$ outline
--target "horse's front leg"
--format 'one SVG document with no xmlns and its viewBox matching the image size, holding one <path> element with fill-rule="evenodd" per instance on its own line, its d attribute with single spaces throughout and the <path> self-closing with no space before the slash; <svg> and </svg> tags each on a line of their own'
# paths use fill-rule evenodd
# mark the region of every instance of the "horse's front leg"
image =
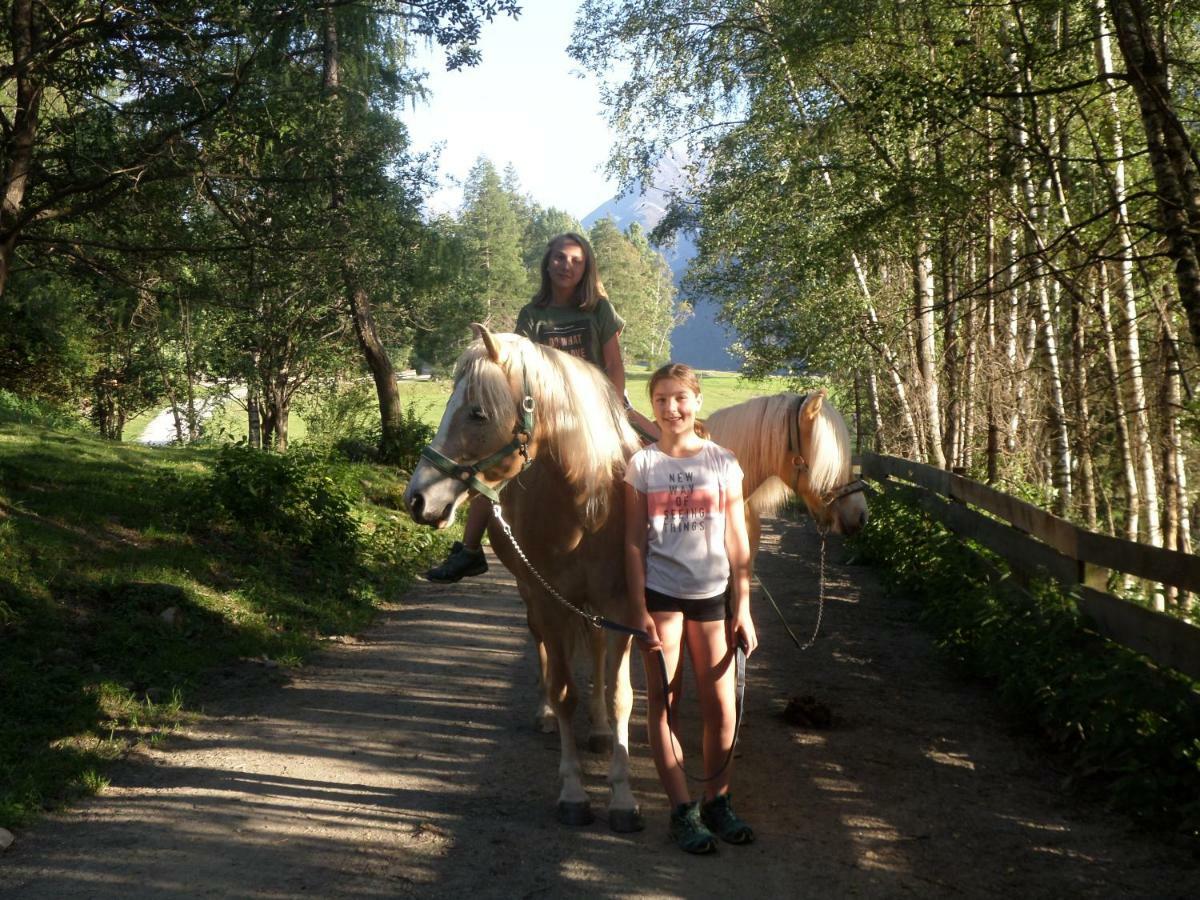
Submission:
<svg viewBox="0 0 1200 900">
<path fill-rule="evenodd" d="M 606 698 L 613 731 L 613 741 L 609 775 L 611 791 L 609 807 L 609 822 L 611 830 L 628 833 L 642 830 L 644 823 L 633 794 L 630 777 L 629 722 L 633 704 L 633 693 L 630 676 L 631 637 L 611 634 L 607 637 L 607 687 Z"/>
<path fill-rule="evenodd" d="M 613 735 L 610 718 L 610 708 L 607 685 L 612 683 L 607 671 L 607 640 L 603 629 L 589 629 L 589 646 L 591 661 L 591 688 L 588 700 L 590 726 L 587 749 L 595 754 L 609 752 L 613 746 Z"/>
<path fill-rule="evenodd" d="M 556 717 L 560 740 L 560 757 L 559 772 L 561 787 L 557 805 L 557 815 L 560 822 L 569 825 L 587 825 L 593 820 L 590 803 L 582 782 L 582 771 L 574 734 L 573 719 L 578 700 L 571 665 L 571 659 L 563 640 L 552 636 L 543 644 L 546 654 L 546 695 Z"/>
<path fill-rule="evenodd" d="M 538 732 L 548 734 L 557 730 L 557 718 L 548 696 L 549 685 L 547 652 L 545 642 L 530 625 L 530 629 L 536 647 L 538 671 L 536 704 L 533 719 L 534 727 Z"/>
</svg>

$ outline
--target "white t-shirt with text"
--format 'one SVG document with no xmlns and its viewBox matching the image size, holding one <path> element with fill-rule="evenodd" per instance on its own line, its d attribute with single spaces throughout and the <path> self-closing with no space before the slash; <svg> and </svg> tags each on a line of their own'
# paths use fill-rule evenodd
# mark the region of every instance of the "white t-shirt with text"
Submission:
<svg viewBox="0 0 1200 900">
<path fill-rule="evenodd" d="M 723 592 L 728 584 L 730 570 L 725 544 L 726 499 L 731 487 L 741 488 L 743 473 L 733 453 L 707 440 L 696 455 L 685 458 L 670 457 L 654 443 L 633 454 L 626 469 L 625 481 L 646 496 L 647 505 L 646 588 L 677 598 L 692 599 L 713 597 Z"/>
</svg>

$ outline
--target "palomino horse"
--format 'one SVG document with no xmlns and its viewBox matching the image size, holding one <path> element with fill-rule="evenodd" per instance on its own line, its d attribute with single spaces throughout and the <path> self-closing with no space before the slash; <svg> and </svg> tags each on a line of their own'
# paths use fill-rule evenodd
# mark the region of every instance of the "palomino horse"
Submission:
<svg viewBox="0 0 1200 900">
<path fill-rule="evenodd" d="M 622 476 L 626 461 L 639 444 L 614 389 L 603 373 L 588 363 L 513 335 L 495 335 L 476 325 L 478 338 L 456 363 L 454 390 L 433 442 L 414 471 L 405 494 L 405 504 L 416 522 L 445 527 L 471 488 L 494 498 L 501 485 L 498 506 L 537 576 L 518 556 L 512 542 L 492 528 L 493 549 L 517 581 L 531 630 L 538 645 L 546 698 L 552 709 L 560 736 L 558 816 L 566 824 L 586 824 L 592 817 L 582 778 L 572 721 L 578 698 L 571 665 L 574 645 L 586 639 L 593 653 L 591 715 L 594 742 L 611 740 L 609 822 L 614 831 L 637 831 L 642 825 L 629 778 L 628 723 L 633 700 L 629 676 L 630 637 L 627 633 L 593 630 L 585 637 L 586 620 L 551 594 L 540 579 L 590 614 L 628 625 L 636 620 L 626 598 L 623 556 Z"/>
<path fill-rule="evenodd" d="M 847 535 L 857 532 L 867 521 L 867 508 L 862 482 L 852 479 L 849 432 L 843 418 L 828 400 L 824 389 L 806 395 L 780 394 L 757 398 L 716 411 L 704 422 L 713 440 L 735 453 L 744 474 L 743 490 L 748 502 L 748 527 L 752 552 L 756 551 L 761 530 L 759 517 L 775 513 L 793 492 L 801 498 L 819 527 Z"/>
</svg>

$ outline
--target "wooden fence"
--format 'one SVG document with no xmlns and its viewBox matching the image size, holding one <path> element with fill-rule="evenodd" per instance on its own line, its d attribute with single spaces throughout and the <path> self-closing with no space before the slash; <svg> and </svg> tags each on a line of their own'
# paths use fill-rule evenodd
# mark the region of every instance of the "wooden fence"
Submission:
<svg viewBox="0 0 1200 900">
<path fill-rule="evenodd" d="M 1144 654 L 1155 662 L 1200 680 L 1200 628 L 1107 593 L 1109 574 L 1115 571 L 1200 594 L 1200 557 L 1094 533 L 976 481 L 912 461 L 865 452 L 855 458 L 864 476 L 885 488 L 897 480 L 916 487 L 921 506 L 952 531 L 975 540 L 1005 559 L 1016 571 L 1029 575 L 1044 575 L 1075 591 L 1079 608 L 1093 622 L 1096 630 L 1111 640 Z"/>
</svg>

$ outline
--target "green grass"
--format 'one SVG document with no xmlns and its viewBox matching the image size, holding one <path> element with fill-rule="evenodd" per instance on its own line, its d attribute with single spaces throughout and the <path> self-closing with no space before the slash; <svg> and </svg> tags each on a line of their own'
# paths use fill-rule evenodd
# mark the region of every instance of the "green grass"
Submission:
<svg viewBox="0 0 1200 900">
<path fill-rule="evenodd" d="M 705 412 L 710 413 L 755 397 L 788 390 L 788 381 L 782 378 L 769 378 L 762 381 L 749 381 L 736 373 L 700 370 Z M 451 393 L 451 382 L 447 379 L 426 381 L 400 381 L 399 386 L 401 401 L 406 408 L 411 403 L 424 422 L 437 426 Z M 248 437 L 248 425 L 244 409 L 235 401 L 230 400 L 223 404 L 206 425 L 206 431 L 218 442 L 236 442 Z M 652 419 L 647 387 L 651 370 L 643 366 L 629 365 L 626 372 L 627 392 L 635 408 Z M 294 410 L 289 418 L 289 443 L 302 443 L 308 435 L 308 428 L 303 412 Z M 151 411 L 136 417 L 126 427 L 126 439 L 135 442 L 158 411 Z"/>
<path fill-rule="evenodd" d="M 361 532 L 362 558 L 351 566 L 326 565 L 270 535 L 232 526 L 204 507 L 204 488 L 218 451 L 204 448 L 153 448 L 105 442 L 79 433 L 58 432 L 0 417 L 0 826 L 10 827 L 80 794 L 93 792 L 103 786 L 105 764 L 139 741 L 155 742 L 195 711 L 198 698 L 219 669 L 242 658 L 274 660 L 285 666 L 301 663 L 319 644 L 321 637 L 358 630 L 371 619 L 377 600 L 397 597 L 415 569 L 443 555 L 447 535 L 414 527 L 398 508 L 403 482 L 395 469 L 342 463 L 336 475 L 355 492 L 354 519 Z"/>
<path fill-rule="evenodd" d="M 703 414 L 710 414 L 720 409 L 740 403 L 755 397 L 789 390 L 788 379 L 773 377 L 758 381 L 750 381 L 737 373 L 699 370 L 703 400 Z M 626 373 L 626 391 L 635 408 L 648 417 L 653 418 L 647 388 L 652 370 L 641 366 L 628 366 Z"/>
</svg>

